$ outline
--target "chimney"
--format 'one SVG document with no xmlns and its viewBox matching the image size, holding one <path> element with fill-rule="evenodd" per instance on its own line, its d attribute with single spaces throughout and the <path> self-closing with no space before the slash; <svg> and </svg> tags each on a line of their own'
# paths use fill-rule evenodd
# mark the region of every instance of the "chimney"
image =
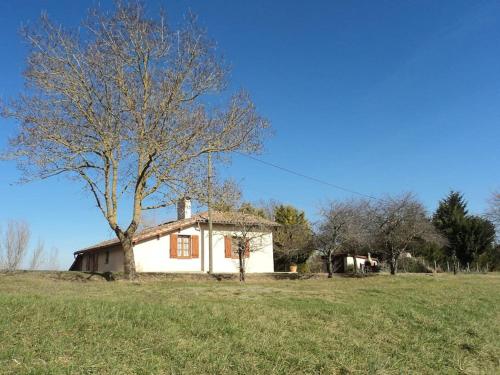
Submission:
<svg viewBox="0 0 500 375">
<path fill-rule="evenodd" d="M 187 219 L 191 218 L 191 199 L 188 197 L 183 197 L 178 201 L 177 206 L 177 218 L 178 220 Z"/>
</svg>

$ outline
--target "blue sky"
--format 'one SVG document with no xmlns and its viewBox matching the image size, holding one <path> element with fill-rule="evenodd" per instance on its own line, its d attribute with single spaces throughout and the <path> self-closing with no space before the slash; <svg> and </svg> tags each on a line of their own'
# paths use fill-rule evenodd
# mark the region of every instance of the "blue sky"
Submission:
<svg viewBox="0 0 500 375">
<path fill-rule="evenodd" d="M 247 88 L 261 112 L 271 121 L 275 134 L 266 143 L 260 158 L 360 192 L 376 196 L 405 191 L 414 191 L 431 212 L 450 188 L 464 192 L 471 212 L 482 213 L 491 190 L 500 187 L 500 16 L 500 3 L 496 1 L 264 1 L 186 1 L 147 2 L 153 12 L 162 3 L 175 23 L 188 8 L 196 13 L 232 66 L 231 89 Z M 25 219 L 31 224 L 34 240 L 41 236 L 49 248 L 55 246 L 60 249 L 62 267 L 70 264 L 74 250 L 109 237 L 110 232 L 91 199 L 79 185 L 62 178 L 23 185 L 13 185 L 19 176 L 13 162 L 0 162 L 0 225 L 10 218 Z M 36 20 L 42 10 L 46 10 L 53 19 L 68 26 L 77 25 L 92 2 L 76 1 L 0 1 L 0 98 L 5 99 L 14 96 L 22 89 L 25 48 L 17 33 L 21 23 Z M 292 204 L 304 210 L 315 221 L 318 206 L 327 200 L 351 197 L 347 193 L 288 174 L 237 156 L 224 173 L 240 182 L 247 200 L 273 199 Z M 15 123 L 0 118 L 0 147 L 4 147 L 8 136 L 15 133 Z M 173 212 L 166 210 L 156 213 L 157 218 L 171 217 Z M 101 1 L 107 8 L 112 3 Z"/>
</svg>

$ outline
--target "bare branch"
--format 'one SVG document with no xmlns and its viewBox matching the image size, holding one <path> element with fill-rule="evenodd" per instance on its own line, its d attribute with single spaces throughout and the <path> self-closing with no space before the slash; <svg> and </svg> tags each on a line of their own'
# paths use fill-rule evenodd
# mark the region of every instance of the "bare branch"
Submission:
<svg viewBox="0 0 500 375">
<path fill-rule="evenodd" d="M 248 94 L 242 92 L 233 96 L 227 106 L 219 107 L 207 104 L 207 95 L 218 95 L 227 87 L 228 68 L 216 50 L 216 45 L 197 24 L 196 17 L 190 15 L 179 29 L 170 28 L 161 14 L 159 18 L 148 18 L 142 2 L 117 2 L 114 12 L 110 13 L 97 8 L 91 11 L 79 30 L 70 30 L 55 24 L 44 14 L 36 26 L 21 30 L 30 48 L 25 72 L 26 92 L 3 107 L 2 114 L 20 122 L 20 133 L 10 140 L 10 148 L 4 156 L 16 158 L 26 181 L 63 174 L 79 178 L 89 189 L 99 209 L 121 241 L 126 254 L 125 273 L 133 274 L 135 268 L 129 244 L 140 223 L 142 210 L 164 206 L 189 191 L 199 192 L 204 178 L 204 154 L 208 152 L 229 153 L 233 151 L 254 152 L 259 150 L 270 124 L 258 114 Z M 125 215 L 126 219 L 117 217 L 122 207 L 133 207 Z M 117 224 L 130 219 L 124 231 Z"/>
</svg>

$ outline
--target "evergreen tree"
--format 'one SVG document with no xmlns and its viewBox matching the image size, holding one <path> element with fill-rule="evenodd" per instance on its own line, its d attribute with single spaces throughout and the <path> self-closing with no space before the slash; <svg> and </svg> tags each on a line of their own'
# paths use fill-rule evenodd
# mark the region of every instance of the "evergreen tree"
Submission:
<svg viewBox="0 0 500 375">
<path fill-rule="evenodd" d="M 476 216 L 466 217 L 465 224 L 461 236 L 459 236 L 458 256 L 461 261 L 465 263 L 470 263 L 477 260 L 480 254 L 488 251 L 492 246 L 495 239 L 495 227 L 493 223 L 484 218 Z"/>
<path fill-rule="evenodd" d="M 312 231 L 309 223 L 305 216 L 305 213 L 290 205 L 279 205 L 274 208 L 274 220 L 282 225 L 274 230 L 274 243 L 275 265 L 275 270 L 285 270 L 292 263 L 302 263 L 306 261 L 310 255 L 313 249 L 312 244 Z"/>
<path fill-rule="evenodd" d="M 495 238 L 495 227 L 489 220 L 468 214 L 467 205 L 461 194 L 452 190 L 447 197 L 439 202 L 439 205 L 433 217 L 433 223 L 438 230 L 447 238 L 447 244 L 445 248 L 445 252 L 447 256 L 452 258 L 455 272 L 455 262 L 458 261 L 464 265 L 477 260 L 480 254 L 487 252 L 491 247 Z"/>
<path fill-rule="evenodd" d="M 455 273 L 456 271 L 456 263 L 458 256 L 461 252 L 459 248 L 462 241 L 461 238 L 465 225 L 466 217 L 468 213 L 465 202 L 462 195 L 459 192 L 451 191 L 446 198 L 440 201 L 437 209 L 433 217 L 433 223 L 438 230 L 446 237 L 448 243 L 445 248 L 446 255 L 453 259 L 453 267 Z"/>
</svg>

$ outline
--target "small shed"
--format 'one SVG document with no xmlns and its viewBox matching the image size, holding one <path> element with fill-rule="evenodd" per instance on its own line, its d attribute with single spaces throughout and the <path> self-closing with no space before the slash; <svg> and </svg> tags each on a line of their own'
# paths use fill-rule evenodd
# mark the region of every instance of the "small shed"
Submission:
<svg viewBox="0 0 500 375">
<path fill-rule="evenodd" d="M 372 258 L 368 252 L 367 256 L 362 255 L 358 255 L 354 256 L 348 253 L 340 253 L 334 255 L 332 260 L 334 273 L 343 273 L 352 271 L 354 268 L 354 259 L 356 259 L 356 267 L 358 271 L 365 272 L 370 272 L 378 267 L 379 262 L 377 258 Z"/>
</svg>

